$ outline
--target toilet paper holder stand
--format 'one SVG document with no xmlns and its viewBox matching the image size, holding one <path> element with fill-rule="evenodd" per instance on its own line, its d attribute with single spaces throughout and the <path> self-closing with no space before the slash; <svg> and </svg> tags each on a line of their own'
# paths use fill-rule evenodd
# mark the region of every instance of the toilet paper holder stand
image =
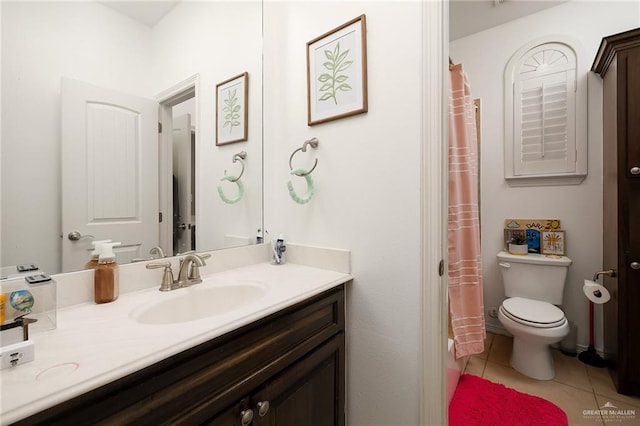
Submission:
<svg viewBox="0 0 640 426">
<path fill-rule="evenodd" d="M 616 277 L 616 273 L 615 269 L 611 269 L 607 270 L 601 271 L 595 273 L 593 277 L 593 281 L 598 281 L 599 277 L 605 275 L 611 277 Z"/>
<path fill-rule="evenodd" d="M 608 270 L 600 271 L 595 273 L 593 277 L 593 281 L 596 282 L 598 281 L 599 277 L 605 275 L 611 277 L 616 277 L 616 273 L 615 269 L 610 269 Z M 597 297 L 600 297 L 601 295 L 599 290 L 595 290 L 593 294 Z"/>
<path fill-rule="evenodd" d="M 579 360 L 588 365 L 601 368 L 606 367 L 607 363 L 596 351 L 594 345 L 594 303 L 589 299 L 589 345 L 587 350 L 582 352 L 578 356 Z M 600 276 L 605 275 L 611 277 L 616 277 L 616 272 L 613 268 L 608 270 L 601 271 L 594 273 L 593 281 L 596 282 Z M 597 290 L 593 293 L 597 297 L 602 297 L 601 291 Z"/>
</svg>

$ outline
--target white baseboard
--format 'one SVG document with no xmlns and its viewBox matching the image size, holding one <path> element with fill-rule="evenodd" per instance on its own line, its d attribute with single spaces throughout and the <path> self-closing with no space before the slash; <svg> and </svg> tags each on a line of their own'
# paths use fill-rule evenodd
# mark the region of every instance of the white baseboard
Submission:
<svg viewBox="0 0 640 426">
<path fill-rule="evenodd" d="M 511 337 L 512 336 L 505 328 L 500 325 L 487 323 L 485 326 L 487 332 L 495 334 L 507 336 Z M 576 350 L 578 354 L 588 349 L 588 345 L 577 344 Z M 604 357 L 604 353 L 602 349 L 595 347 L 596 351 L 599 356 Z M 557 343 L 551 346 L 557 349 L 561 346 Z"/>
<path fill-rule="evenodd" d="M 487 323 L 485 325 L 486 331 L 495 334 L 503 335 L 512 337 L 511 336 L 511 335 L 505 328 L 500 325 L 499 325 Z"/>
</svg>

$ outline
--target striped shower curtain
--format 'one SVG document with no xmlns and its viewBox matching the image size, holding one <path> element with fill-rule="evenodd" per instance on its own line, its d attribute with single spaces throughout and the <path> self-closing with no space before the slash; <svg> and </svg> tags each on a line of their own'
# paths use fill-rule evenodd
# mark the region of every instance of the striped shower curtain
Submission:
<svg viewBox="0 0 640 426">
<path fill-rule="evenodd" d="M 455 345 L 456 358 L 484 352 L 485 327 L 482 283 L 478 189 L 477 140 L 474 105 L 471 97 L 469 83 L 461 65 L 450 66 L 451 90 L 449 120 L 449 144 L 448 153 L 449 161 L 448 244 L 448 290 L 451 327 Z"/>
</svg>

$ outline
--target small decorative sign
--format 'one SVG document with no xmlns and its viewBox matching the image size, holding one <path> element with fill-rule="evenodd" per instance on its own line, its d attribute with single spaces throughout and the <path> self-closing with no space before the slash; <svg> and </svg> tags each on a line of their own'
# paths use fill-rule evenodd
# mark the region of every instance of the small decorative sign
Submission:
<svg viewBox="0 0 640 426">
<path fill-rule="evenodd" d="M 505 219 L 504 229 L 535 229 L 539 231 L 546 230 L 560 229 L 560 219 Z"/>
<path fill-rule="evenodd" d="M 565 255 L 565 232 L 558 230 L 551 231 L 541 231 L 541 254 L 558 255 Z"/>
<path fill-rule="evenodd" d="M 517 235 L 521 235 L 525 237 L 528 245 L 528 253 L 543 253 L 542 248 L 542 232 L 555 230 L 561 232 L 564 236 L 564 231 L 560 231 L 560 219 L 515 219 L 507 218 L 504 223 L 504 248 L 508 247 L 509 242 Z M 548 255 L 553 253 L 544 253 Z"/>
</svg>

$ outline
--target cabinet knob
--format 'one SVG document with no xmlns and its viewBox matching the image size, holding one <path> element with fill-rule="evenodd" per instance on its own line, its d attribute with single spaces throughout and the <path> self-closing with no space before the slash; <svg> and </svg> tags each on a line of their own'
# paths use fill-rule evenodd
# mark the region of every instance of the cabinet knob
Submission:
<svg viewBox="0 0 640 426">
<path fill-rule="evenodd" d="M 635 166 L 630 169 L 630 173 L 633 175 L 640 175 L 640 167 L 636 166 Z"/>
<path fill-rule="evenodd" d="M 245 410 L 240 413 L 241 419 L 241 425 L 243 426 L 247 426 L 252 422 L 253 418 L 253 411 L 252 409 L 248 409 L 246 410 Z"/>
<path fill-rule="evenodd" d="M 268 412 L 270 407 L 269 401 L 262 401 L 257 403 L 258 411 L 258 413 L 260 417 L 264 417 Z"/>
<path fill-rule="evenodd" d="M 640 269 L 640 263 L 638 262 L 631 262 L 630 267 L 635 270 L 636 270 Z"/>
</svg>

